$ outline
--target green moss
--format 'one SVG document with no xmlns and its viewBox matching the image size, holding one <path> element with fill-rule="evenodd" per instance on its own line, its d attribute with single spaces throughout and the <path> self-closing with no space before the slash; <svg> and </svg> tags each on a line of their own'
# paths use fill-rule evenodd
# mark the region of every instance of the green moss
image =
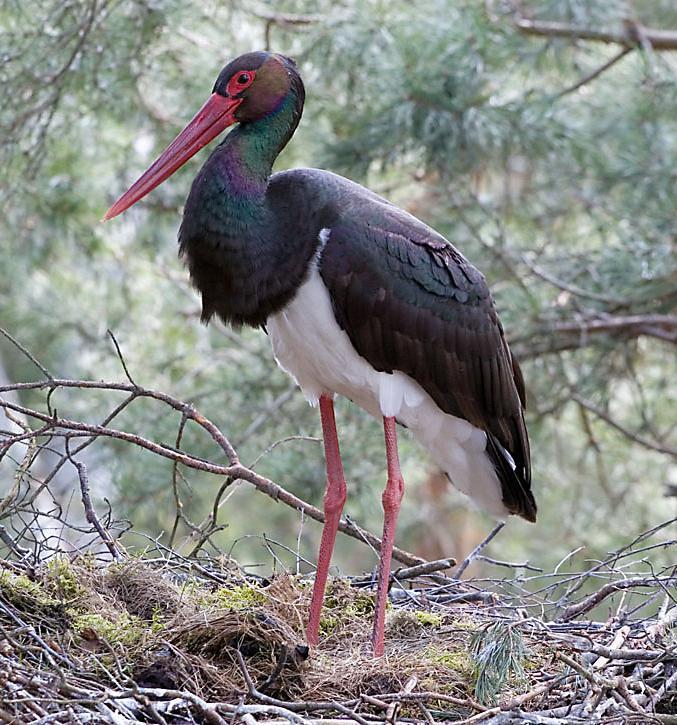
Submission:
<svg viewBox="0 0 677 725">
<path fill-rule="evenodd" d="M 150 631 L 154 634 L 164 629 L 166 625 L 165 622 L 164 612 L 158 607 L 154 607 L 152 612 L 150 624 Z"/>
<path fill-rule="evenodd" d="M 355 624 L 356 620 L 366 620 L 371 623 L 375 607 L 375 600 L 372 593 L 362 591 L 351 586 L 347 581 L 339 579 L 331 579 L 328 584 L 325 596 L 320 624 L 320 634 L 328 635 Z"/>
<path fill-rule="evenodd" d="M 120 645 L 126 648 L 136 647 L 146 639 L 149 633 L 149 629 L 146 623 L 138 617 L 124 613 L 119 615 L 116 620 L 97 613 L 87 613 L 74 616 L 72 623 L 73 630 L 79 635 L 86 639 L 98 638 L 107 642 L 111 645 Z"/>
<path fill-rule="evenodd" d="M 461 677 L 450 677 L 442 678 L 438 676 L 433 675 L 422 677 L 419 682 L 420 689 L 424 691 L 440 693 L 444 695 L 461 696 L 469 694 L 472 690 L 471 683 L 465 683 Z M 443 706 L 443 703 L 439 703 Z"/>
<path fill-rule="evenodd" d="M 525 671 L 536 672 L 540 671 L 543 666 L 543 660 L 546 659 L 552 658 L 554 654 L 554 650 L 551 650 L 547 656 L 542 652 L 537 652 L 528 648 L 527 655 L 523 663 L 523 667 Z"/>
<path fill-rule="evenodd" d="M 476 622 L 471 619 L 457 619 L 450 623 L 456 629 L 466 631 L 474 634 L 478 628 Z"/>
<path fill-rule="evenodd" d="M 181 586 L 180 592 L 183 597 L 201 608 L 208 608 L 227 609 L 241 611 L 263 605 L 266 601 L 266 596 L 262 589 L 254 584 L 243 584 L 228 586 L 223 586 L 213 590 L 208 589 L 199 581 L 191 578 L 186 580 Z"/>
<path fill-rule="evenodd" d="M 387 631 L 394 637 L 399 637 L 411 639 L 419 638 L 425 628 L 432 629 L 439 628 L 443 622 L 442 616 L 421 610 L 396 609 L 388 613 L 386 620 Z"/>
<path fill-rule="evenodd" d="M 84 588 L 80 583 L 68 560 L 64 557 L 57 557 L 47 562 L 47 584 L 54 594 L 63 600 L 72 600 L 81 597 L 86 593 Z"/>
<path fill-rule="evenodd" d="M 371 593 L 362 591 L 351 586 L 350 583 L 342 579 L 330 579 L 324 598 L 324 607 L 331 610 L 336 609 L 351 616 L 369 616 L 373 615 L 375 606 L 375 596 Z"/>
<path fill-rule="evenodd" d="M 346 618 L 365 617 L 372 618 L 375 608 L 375 600 L 372 594 L 358 593 L 345 606 L 343 610 L 345 612 Z"/>
<path fill-rule="evenodd" d="M 339 626 L 340 622 L 339 618 L 331 615 L 324 614 L 320 617 L 319 628 L 321 636 L 328 636 L 335 632 Z"/>
<path fill-rule="evenodd" d="M 474 681 L 474 665 L 467 649 L 462 648 L 456 649 L 440 649 L 436 647 L 431 647 L 426 650 L 425 657 L 432 663 L 450 670 L 457 674 L 459 678 L 466 681 L 470 684 Z"/>
<path fill-rule="evenodd" d="M 415 610 L 413 613 L 417 621 L 422 625 L 438 628 L 442 625 L 443 621 L 442 615 L 421 610 Z"/>
<path fill-rule="evenodd" d="M 266 602 L 266 597 L 260 588 L 252 584 L 244 584 L 228 587 L 221 587 L 214 591 L 204 594 L 200 594 L 197 598 L 199 604 L 206 607 L 210 607 L 234 610 L 239 611 L 250 609 L 262 605 Z"/>
<path fill-rule="evenodd" d="M 44 609 L 59 606 L 60 602 L 56 599 L 40 584 L 33 581 L 23 574 L 17 574 L 3 569 L 0 573 L 0 588 L 6 599 L 20 609 Z"/>
</svg>

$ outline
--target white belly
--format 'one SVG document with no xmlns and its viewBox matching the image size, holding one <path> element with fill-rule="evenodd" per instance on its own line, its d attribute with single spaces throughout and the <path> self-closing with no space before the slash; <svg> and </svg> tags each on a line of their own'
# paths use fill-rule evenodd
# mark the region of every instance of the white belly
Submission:
<svg viewBox="0 0 677 725">
<path fill-rule="evenodd" d="M 411 431 L 414 436 L 430 453 L 433 459 L 447 474 L 456 487 L 493 515 L 502 518 L 509 514 L 502 501 L 500 482 L 486 453 L 486 434 L 466 421 L 442 412 L 419 384 L 402 372 L 386 373 L 377 372 L 354 349 L 347 335 L 336 322 L 327 290 L 317 270 L 313 267 L 307 280 L 299 289 L 293 300 L 280 312 L 268 318 L 266 325 L 277 364 L 297 382 L 307 399 L 314 407 L 323 393 L 344 395 L 374 416 L 394 416 Z"/>
</svg>

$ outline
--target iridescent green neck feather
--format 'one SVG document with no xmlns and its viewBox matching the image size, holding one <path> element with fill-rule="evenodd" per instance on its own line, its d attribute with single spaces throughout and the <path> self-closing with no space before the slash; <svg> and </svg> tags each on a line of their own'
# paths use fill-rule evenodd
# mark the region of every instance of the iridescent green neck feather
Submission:
<svg viewBox="0 0 677 725">
<path fill-rule="evenodd" d="M 187 200 L 179 236 L 180 254 L 186 259 L 193 283 L 201 291 L 203 304 L 202 319 L 207 321 L 215 314 L 229 324 L 263 325 L 269 315 L 288 301 L 304 272 L 306 259 L 287 259 L 284 237 L 292 233 L 292 210 L 280 211 L 270 198 L 269 181 L 274 161 L 294 133 L 301 116 L 304 96 L 302 83 L 294 71 L 286 95 L 270 99 L 270 112 L 254 121 L 240 123 L 213 152 L 196 177 Z"/>
</svg>

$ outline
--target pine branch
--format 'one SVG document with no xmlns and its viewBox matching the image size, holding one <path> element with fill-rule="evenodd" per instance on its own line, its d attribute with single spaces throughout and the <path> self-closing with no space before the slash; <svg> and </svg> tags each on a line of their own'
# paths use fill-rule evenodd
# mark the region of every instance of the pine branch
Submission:
<svg viewBox="0 0 677 725">
<path fill-rule="evenodd" d="M 323 15 L 317 14 L 301 14 L 272 11 L 259 7 L 252 8 L 248 6 L 244 9 L 253 16 L 265 21 L 282 27 L 311 25 L 319 23 L 325 19 Z"/>
<path fill-rule="evenodd" d="M 545 355 L 578 349 L 595 344 L 601 335 L 618 340 L 626 340 L 643 336 L 655 338 L 671 344 L 677 344 L 677 316 L 654 313 L 647 314 L 606 316 L 592 315 L 588 317 L 582 316 L 571 321 L 549 322 L 530 329 L 527 334 L 511 337 L 510 343 L 517 358 L 521 360 L 532 359 Z"/>
<path fill-rule="evenodd" d="M 642 47 L 649 47 L 655 51 L 668 50 L 677 50 L 677 30 L 662 30 L 645 27 L 635 21 L 629 20 L 625 21 L 623 32 L 614 32 L 580 27 L 566 23 L 531 20 L 526 18 L 517 17 L 514 22 L 517 29 L 526 34 L 543 37 L 556 38 L 567 38 L 621 45 L 627 48 Z"/>
</svg>

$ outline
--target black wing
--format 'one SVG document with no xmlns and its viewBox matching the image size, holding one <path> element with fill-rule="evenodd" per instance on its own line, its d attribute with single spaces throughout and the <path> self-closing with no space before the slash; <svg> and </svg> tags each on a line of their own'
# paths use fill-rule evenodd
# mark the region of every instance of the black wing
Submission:
<svg viewBox="0 0 677 725">
<path fill-rule="evenodd" d="M 535 521 L 536 505 L 532 495 L 529 443 L 524 418 L 525 393 L 521 373 L 510 352 L 485 279 L 449 242 L 418 220 L 395 207 L 367 201 L 369 222 L 344 218 L 332 227 L 330 238 L 321 256 L 320 273 L 329 291 L 337 321 L 348 334 L 355 349 L 378 371 L 399 370 L 409 375 L 423 387 L 443 411 L 466 420 L 487 433 L 487 449 L 501 482 L 503 501 L 509 511 Z"/>
</svg>

